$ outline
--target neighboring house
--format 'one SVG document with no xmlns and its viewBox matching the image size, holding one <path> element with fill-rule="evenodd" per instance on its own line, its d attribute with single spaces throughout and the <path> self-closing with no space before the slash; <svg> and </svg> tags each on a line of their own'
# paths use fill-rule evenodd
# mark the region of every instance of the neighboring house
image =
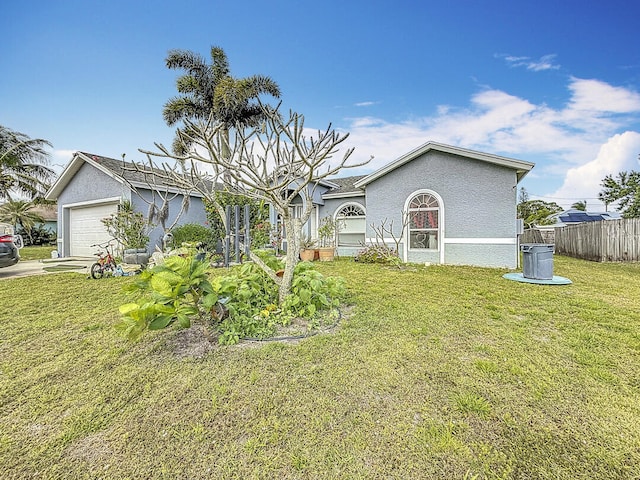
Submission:
<svg viewBox="0 0 640 480">
<path fill-rule="evenodd" d="M 593 222 L 607 220 L 618 220 L 622 218 L 620 212 L 590 212 L 574 209 L 570 209 L 551 216 L 555 223 L 547 225 L 536 225 L 534 228 L 540 232 L 545 243 L 555 243 L 555 229 L 564 227 L 568 225 L 573 225 L 588 222 Z"/>
<path fill-rule="evenodd" d="M 35 223 L 35 227 L 42 226 L 46 230 L 52 233 L 56 233 L 57 229 L 57 205 L 35 205 L 30 211 L 31 213 L 35 213 L 41 216 L 44 222 L 39 222 Z M 0 205 L 1 206 L 5 204 Z"/>
<path fill-rule="evenodd" d="M 329 215 L 338 221 L 337 247 L 339 255 L 354 255 L 366 243 L 374 243 L 376 235 L 372 225 L 378 226 L 384 221 L 387 226 L 393 221 L 393 236 L 402 238 L 399 254 L 404 261 L 471 265 L 515 268 L 518 263 L 516 208 L 517 184 L 533 167 L 532 163 L 432 142 L 428 142 L 369 175 L 332 179 L 316 186 L 316 199 L 311 219 L 306 226 L 306 233 L 316 238 L 320 219 Z M 403 214 L 410 220 L 402 232 Z M 385 242 L 393 246 L 392 238 L 386 237 Z"/>
<path fill-rule="evenodd" d="M 590 212 L 574 209 L 570 209 L 556 215 L 557 223 L 555 226 L 561 226 L 580 223 L 607 220 L 617 220 L 622 218 L 619 212 Z"/>
<path fill-rule="evenodd" d="M 141 173 L 124 169 L 123 161 L 83 152 L 76 152 L 68 165 L 46 195 L 47 200 L 57 200 L 58 208 L 58 250 L 62 256 L 92 256 L 96 250 L 91 245 L 104 242 L 110 239 L 101 220 L 117 212 L 119 204 L 124 200 L 131 201 L 135 209 L 146 215 L 150 206 L 140 196 L 150 200 L 152 196 L 152 190 Z M 194 193 L 191 197 L 189 210 L 180 218 L 179 223 L 204 223 L 206 219 L 202 198 Z M 179 195 L 170 204 L 167 225 L 171 224 L 180 210 L 183 196 Z M 150 234 L 149 252 L 152 252 L 156 245 L 160 246 L 163 233 L 161 227 L 156 227 Z M 130 186 L 134 186 L 137 193 Z"/>
<path fill-rule="evenodd" d="M 44 221 L 43 223 L 39 223 L 36 225 L 42 225 L 43 228 L 53 234 L 57 233 L 57 216 L 58 212 L 57 205 L 37 205 L 32 211 L 40 215 Z"/>
</svg>

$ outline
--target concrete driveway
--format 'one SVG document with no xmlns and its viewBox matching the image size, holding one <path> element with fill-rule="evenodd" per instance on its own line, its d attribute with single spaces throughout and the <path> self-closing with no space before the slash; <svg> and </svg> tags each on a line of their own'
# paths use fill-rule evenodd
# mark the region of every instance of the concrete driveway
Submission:
<svg viewBox="0 0 640 480">
<path fill-rule="evenodd" d="M 90 267 L 95 262 L 95 258 L 75 257 L 69 257 L 67 258 L 25 261 L 20 261 L 15 265 L 10 267 L 0 268 L 0 280 L 29 276 L 71 271 L 81 273 L 88 275 Z"/>
</svg>

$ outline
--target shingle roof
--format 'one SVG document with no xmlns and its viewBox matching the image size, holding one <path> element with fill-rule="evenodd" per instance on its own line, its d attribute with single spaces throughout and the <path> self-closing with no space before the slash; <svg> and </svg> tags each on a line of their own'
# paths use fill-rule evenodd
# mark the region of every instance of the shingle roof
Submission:
<svg viewBox="0 0 640 480">
<path fill-rule="evenodd" d="M 107 174 L 111 176 L 120 183 L 128 183 L 135 187 L 146 186 L 145 188 L 167 187 L 170 189 L 178 186 L 167 180 L 165 172 L 161 169 L 155 168 L 148 173 L 140 170 L 149 170 L 148 166 L 141 164 L 141 169 L 137 169 L 134 163 L 124 161 L 85 152 L 76 152 L 71 161 L 46 194 L 45 198 L 54 201 L 72 179 L 84 163 L 92 163 L 95 168 L 100 168 Z M 210 192 L 212 185 L 211 181 L 203 180 L 203 187 Z M 192 195 L 199 196 L 202 194 L 192 191 Z M 218 184 L 215 189 L 221 189 L 222 185 Z"/>
<path fill-rule="evenodd" d="M 347 194 L 360 193 L 364 194 L 364 190 L 360 188 L 355 187 L 355 183 L 360 180 L 366 177 L 366 175 L 362 175 L 358 176 L 354 176 L 338 178 L 331 178 L 330 181 L 338 186 L 331 189 L 324 194 L 327 195 L 342 195 Z"/>
<path fill-rule="evenodd" d="M 85 152 L 78 152 L 89 158 L 98 164 L 106 168 L 116 175 L 130 182 L 137 183 L 148 183 L 148 180 L 153 182 L 154 181 L 159 185 L 163 185 L 166 183 L 159 176 L 154 178 L 149 178 L 149 175 L 137 170 L 133 163 L 102 156 Z M 161 170 L 153 169 L 159 173 L 163 172 Z"/>
</svg>

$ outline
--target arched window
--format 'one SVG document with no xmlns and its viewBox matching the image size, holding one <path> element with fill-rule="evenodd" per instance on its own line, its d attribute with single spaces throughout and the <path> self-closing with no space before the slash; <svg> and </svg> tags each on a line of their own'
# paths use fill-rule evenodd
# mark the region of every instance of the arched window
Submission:
<svg viewBox="0 0 640 480">
<path fill-rule="evenodd" d="M 359 203 L 350 203 L 342 206 L 336 211 L 335 218 L 337 225 L 338 246 L 359 246 L 363 245 L 365 240 L 366 222 L 365 210 Z"/>
<path fill-rule="evenodd" d="M 408 227 L 409 249 L 421 249 L 438 250 L 438 245 L 440 206 L 438 200 L 434 195 L 427 193 L 418 193 L 408 201 L 408 212 L 409 218 Z"/>
</svg>

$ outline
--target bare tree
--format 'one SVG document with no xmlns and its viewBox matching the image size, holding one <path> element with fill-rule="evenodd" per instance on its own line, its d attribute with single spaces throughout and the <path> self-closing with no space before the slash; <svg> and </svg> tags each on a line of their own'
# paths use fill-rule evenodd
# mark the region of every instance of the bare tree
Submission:
<svg viewBox="0 0 640 480">
<path fill-rule="evenodd" d="M 227 141 L 224 135 L 219 135 L 221 129 L 226 128 L 210 116 L 207 121 L 185 121 L 188 127 L 178 132 L 180 140 L 193 148 L 181 154 L 177 154 L 160 144 L 155 144 L 158 151 L 139 150 L 146 155 L 150 165 L 154 166 L 154 159 L 162 161 L 163 180 L 184 191 L 197 191 L 215 207 L 223 223 L 227 221 L 223 207 L 216 201 L 215 190 L 219 178 L 223 172 L 230 178 L 234 189 L 248 196 L 264 200 L 270 204 L 280 216 L 286 231 L 287 239 L 287 250 L 284 273 L 281 278 L 255 254 L 250 253 L 251 258 L 279 285 L 279 302 L 283 301 L 290 292 L 294 269 L 298 261 L 303 226 L 308 220 L 313 209 L 313 195 L 320 182 L 346 168 L 352 168 L 366 164 L 369 160 L 359 163 L 348 163 L 354 148 L 348 148 L 339 159 L 332 161 L 349 134 L 338 134 L 331 126 L 308 139 L 304 134 L 304 116 L 290 111 L 288 118 L 283 118 L 278 110 L 261 105 L 265 117 L 258 126 L 248 129 L 237 123 L 232 139 Z M 296 217 L 294 206 L 302 199 L 302 213 Z M 176 164 L 171 167 L 169 161 Z"/>
<path fill-rule="evenodd" d="M 399 246 L 402 242 L 406 230 L 410 220 L 409 214 L 405 211 L 401 211 L 401 222 L 399 235 L 396 234 L 394 230 L 394 220 L 390 221 L 386 218 L 381 221 L 379 225 L 371 222 L 370 227 L 373 231 L 375 235 L 375 245 L 379 247 L 387 247 L 389 242 L 388 241 L 389 237 L 395 246 L 396 255 L 400 256 Z"/>
<path fill-rule="evenodd" d="M 167 178 L 167 169 L 160 170 L 154 167 L 152 162 L 143 167 L 139 164 L 125 162 L 125 154 L 121 154 L 123 162 L 122 167 L 124 171 L 133 171 L 142 174 L 143 178 L 143 182 L 150 193 L 148 199 L 141 193 L 136 185 L 123 176 L 123 178 L 133 192 L 144 202 L 148 205 L 148 210 L 146 220 L 150 226 L 154 226 L 159 225 L 162 229 L 163 250 L 165 239 L 178 222 L 183 213 L 187 212 L 190 206 L 191 190 L 182 185 L 180 189 L 175 189 L 172 192 L 166 182 Z M 170 203 L 181 195 L 182 197 L 180 208 L 173 221 L 168 225 Z M 172 183 L 176 183 L 172 179 Z"/>
</svg>

